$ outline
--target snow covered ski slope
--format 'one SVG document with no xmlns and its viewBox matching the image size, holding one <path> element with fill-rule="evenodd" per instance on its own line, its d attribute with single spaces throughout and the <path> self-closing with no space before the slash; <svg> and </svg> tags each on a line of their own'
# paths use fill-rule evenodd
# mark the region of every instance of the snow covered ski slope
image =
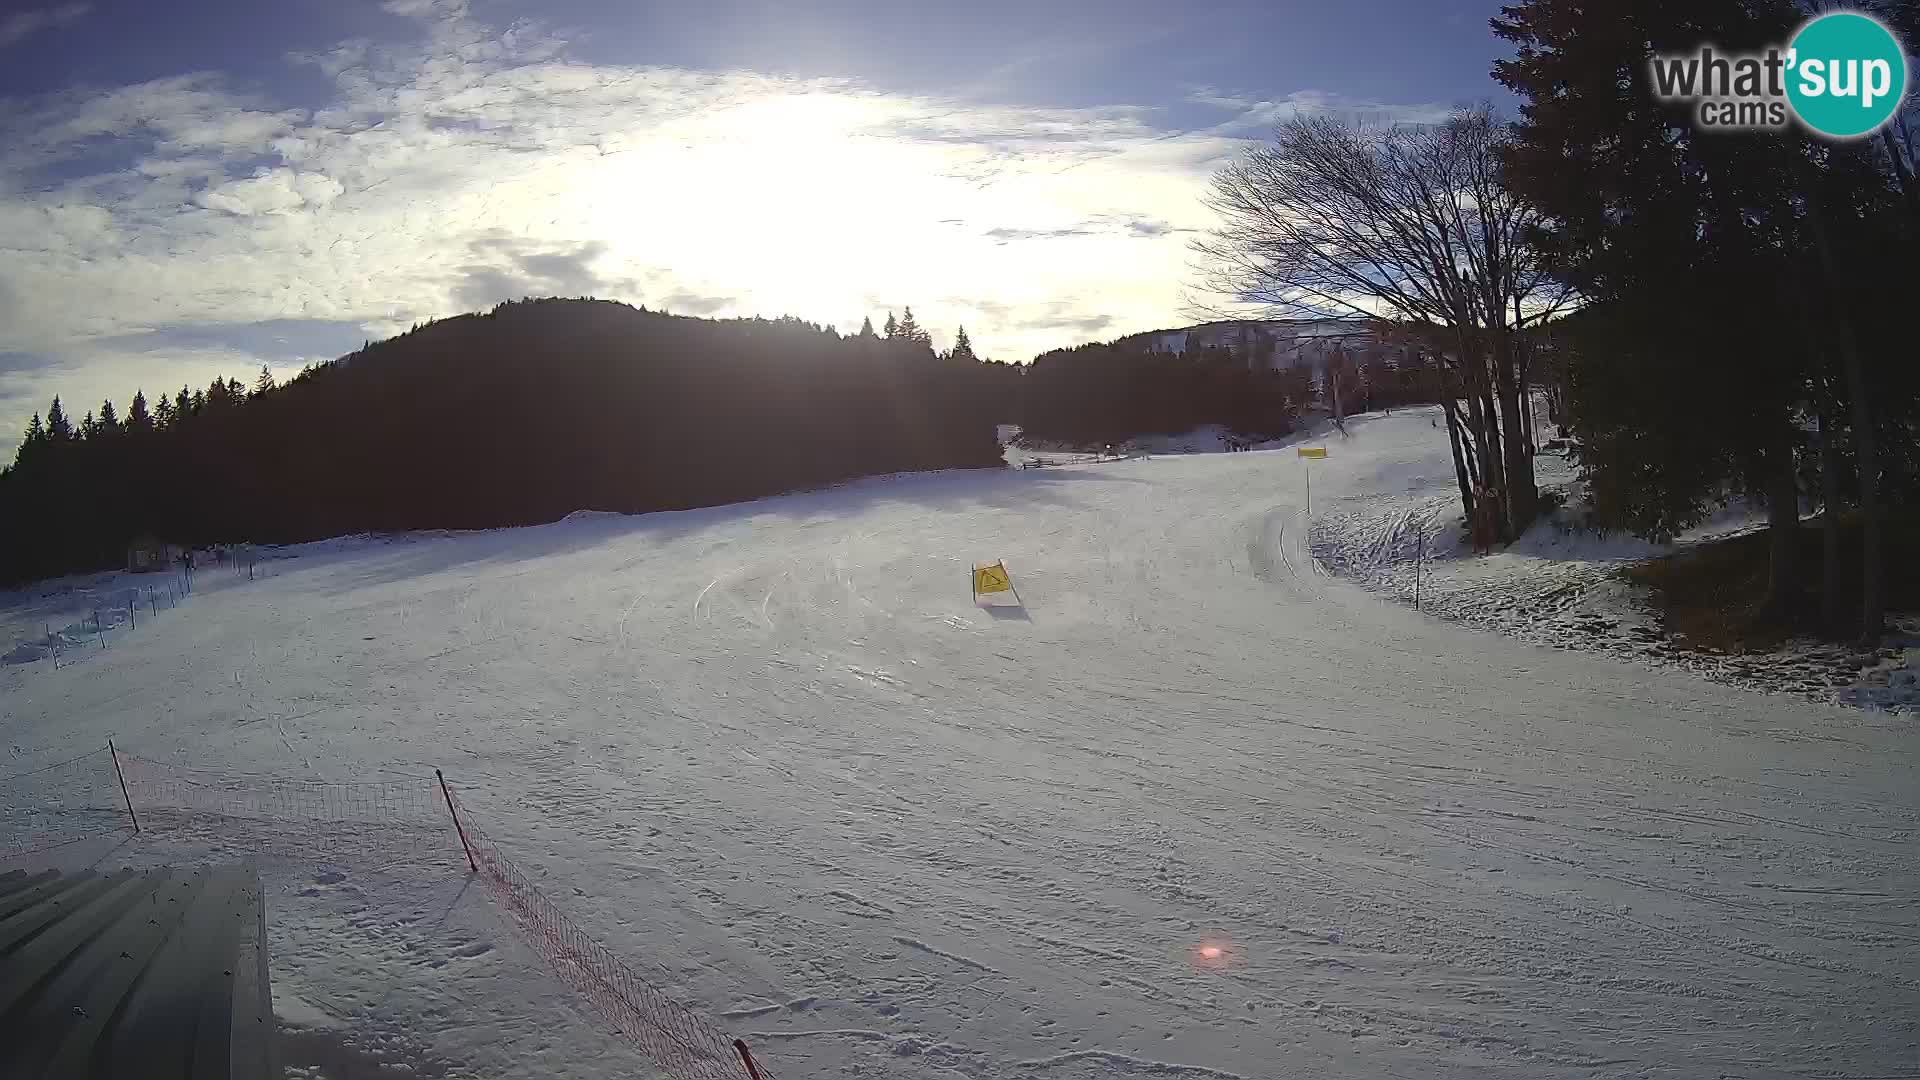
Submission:
<svg viewBox="0 0 1920 1080">
<path fill-rule="evenodd" d="M 80 663 L 7 667 L 0 729 L 15 771 L 95 748 L 110 734 L 146 758 L 290 776 L 382 778 L 444 767 L 473 811 L 582 925 L 680 998 L 749 1040 L 783 1078 L 1911 1076 L 1920 1068 L 1920 809 L 1908 722 L 1770 697 L 1434 622 L 1323 576 L 1305 554 L 1299 459 L 1286 449 L 1043 469 L 889 478 L 734 507 L 379 544 L 316 544 L 256 582 L 214 590 Z M 650 1076 L 644 1061 L 578 1007 L 460 880 L 361 868 L 343 851 L 336 871 L 284 864 L 269 903 L 277 995 L 301 1060 L 406 1065 L 416 1076 Z M 1359 425 L 1313 468 L 1315 505 L 1445 466 L 1445 444 L 1417 414 Z M 1026 608 L 974 607 L 969 568 L 1004 558 Z"/>
</svg>

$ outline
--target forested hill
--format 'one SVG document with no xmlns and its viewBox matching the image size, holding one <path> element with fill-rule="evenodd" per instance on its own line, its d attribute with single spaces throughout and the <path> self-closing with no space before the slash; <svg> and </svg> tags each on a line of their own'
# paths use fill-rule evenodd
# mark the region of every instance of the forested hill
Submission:
<svg viewBox="0 0 1920 1080">
<path fill-rule="evenodd" d="M 127 541 L 144 533 L 179 542 L 291 542 L 364 531 L 505 526 L 550 521 L 580 509 L 636 512 L 713 505 L 883 472 L 1001 465 L 995 434 L 995 381 L 972 356 L 937 356 L 922 335 L 849 337 L 793 319 L 717 321 L 669 315 L 602 300 L 525 301 L 432 323 L 305 372 L 284 385 L 223 383 L 150 406 L 142 395 L 121 419 L 108 413 L 77 425 L 61 412 L 30 429 L 14 467 L 0 476 L 0 577 L 13 580 L 121 562 Z"/>
</svg>

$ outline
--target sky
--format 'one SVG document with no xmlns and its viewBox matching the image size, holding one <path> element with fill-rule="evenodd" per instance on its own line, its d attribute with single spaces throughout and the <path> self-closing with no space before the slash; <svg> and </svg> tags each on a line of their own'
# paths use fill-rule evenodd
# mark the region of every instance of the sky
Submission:
<svg viewBox="0 0 1920 1080">
<path fill-rule="evenodd" d="M 0 0 L 0 441 L 60 393 L 71 416 L 227 374 L 249 383 L 263 364 L 282 377 L 423 321 L 530 295 L 598 296 L 694 316 L 791 315 L 847 331 L 909 306 L 943 348 L 963 324 L 981 355 L 1019 362 L 1052 348 L 1195 321 L 1188 241 L 1210 223 L 1200 202 L 1210 173 L 1295 110 L 1332 110 L 1364 120 L 1427 120 L 1474 101 L 1512 104 L 1487 73 L 1504 48 L 1487 29 L 1499 0 L 1230 0 L 1188 3 L 1076 0 L 705 0 L 701 4 L 591 0 Z"/>
</svg>

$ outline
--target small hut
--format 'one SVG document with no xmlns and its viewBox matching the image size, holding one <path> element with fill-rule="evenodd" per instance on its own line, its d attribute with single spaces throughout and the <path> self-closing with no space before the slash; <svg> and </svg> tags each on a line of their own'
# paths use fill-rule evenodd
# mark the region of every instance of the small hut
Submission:
<svg viewBox="0 0 1920 1080">
<path fill-rule="evenodd" d="M 164 543 L 151 534 L 142 534 L 129 543 L 127 550 L 127 570 L 134 572 L 163 572 L 169 570 L 179 559 L 182 549 L 177 545 Z"/>
</svg>

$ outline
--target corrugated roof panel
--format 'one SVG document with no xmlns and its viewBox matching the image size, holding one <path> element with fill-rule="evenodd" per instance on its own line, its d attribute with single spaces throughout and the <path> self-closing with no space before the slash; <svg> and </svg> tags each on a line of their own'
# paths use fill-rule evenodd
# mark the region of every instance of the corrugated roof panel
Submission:
<svg viewBox="0 0 1920 1080">
<path fill-rule="evenodd" d="M 278 1079 L 260 884 L 251 867 L 223 866 L 65 875 L 16 872 L 0 875 L 0 1077 L 17 1078 L 263 1080 Z"/>
</svg>

